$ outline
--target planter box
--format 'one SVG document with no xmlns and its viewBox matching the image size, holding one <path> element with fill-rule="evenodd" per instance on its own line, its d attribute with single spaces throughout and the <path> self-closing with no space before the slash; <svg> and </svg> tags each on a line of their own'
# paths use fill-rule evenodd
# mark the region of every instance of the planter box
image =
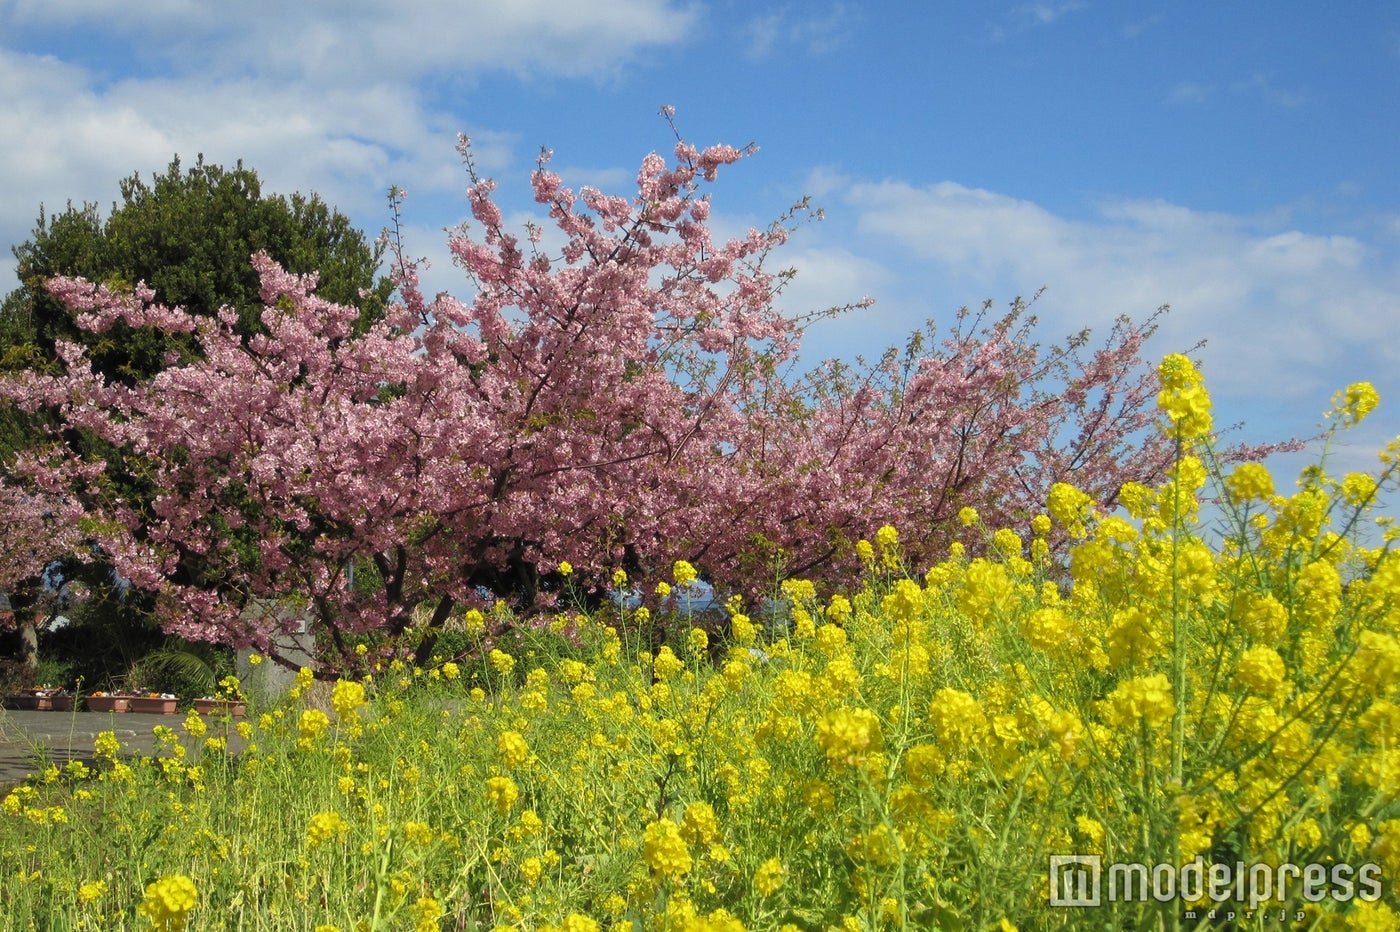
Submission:
<svg viewBox="0 0 1400 932">
<path fill-rule="evenodd" d="M 69 695 L 54 695 L 18 694 L 5 697 L 4 702 L 7 707 L 15 710 L 46 711 L 73 711 L 73 697 Z"/>
<path fill-rule="evenodd" d="M 200 715 L 228 715 L 234 717 L 242 717 L 246 711 L 246 703 L 220 699 L 196 699 L 192 701 L 195 709 Z"/>
<path fill-rule="evenodd" d="M 87 709 L 92 712 L 124 713 L 128 711 L 131 697 L 126 696 L 104 695 L 102 696 L 88 696 L 84 699 Z"/>
<path fill-rule="evenodd" d="M 156 697 L 133 697 L 128 700 L 128 712 L 137 713 L 174 714 L 178 700 L 173 698 L 168 699 Z"/>
</svg>

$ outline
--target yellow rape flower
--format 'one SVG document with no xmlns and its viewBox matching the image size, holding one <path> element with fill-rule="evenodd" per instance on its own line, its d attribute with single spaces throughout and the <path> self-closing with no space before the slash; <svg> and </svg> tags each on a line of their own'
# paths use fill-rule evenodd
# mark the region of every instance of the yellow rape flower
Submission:
<svg viewBox="0 0 1400 932">
<path fill-rule="evenodd" d="M 1064 527 L 1072 538 L 1083 539 L 1087 533 L 1085 521 L 1089 518 L 1093 504 L 1093 498 L 1068 483 L 1053 483 L 1047 499 L 1047 508 L 1051 515 Z"/>
<path fill-rule="evenodd" d="M 852 617 L 853 609 L 850 601 L 844 596 L 836 594 L 831 597 L 830 603 L 824 611 L 827 618 L 835 624 L 845 624 Z"/>
<path fill-rule="evenodd" d="M 1258 641 L 1265 643 L 1275 643 L 1285 632 L 1288 620 L 1288 610 L 1272 594 L 1244 591 L 1236 595 L 1231 604 L 1231 615 L 1245 632 Z"/>
<path fill-rule="evenodd" d="M 358 717 L 358 710 L 367 703 L 364 686 L 359 681 L 340 679 L 335 684 L 332 690 L 332 707 L 338 717 L 344 719 L 354 716 Z"/>
<path fill-rule="evenodd" d="M 137 911 L 150 921 L 152 928 L 168 932 L 181 932 L 186 926 L 189 912 L 195 908 L 198 902 L 198 891 L 193 881 L 185 875 L 171 875 L 157 880 L 146 887 L 143 900 Z"/>
<path fill-rule="evenodd" d="M 792 603 L 796 604 L 807 603 L 816 599 L 816 589 L 812 581 L 805 579 L 788 579 L 783 581 L 780 588 Z"/>
<path fill-rule="evenodd" d="M 415 932 L 436 932 L 440 928 L 438 920 L 444 915 L 441 905 L 434 899 L 430 897 L 419 897 L 411 908 Z"/>
<path fill-rule="evenodd" d="M 822 626 L 815 631 L 816 646 L 819 651 L 827 655 L 833 655 L 843 650 L 849 641 L 845 630 L 837 625 L 829 623 Z"/>
<path fill-rule="evenodd" d="M 309 709 L 302 712 L 298 725 L 298 729 L 302 738 L 309 741 L 317 738 L 325 732 L 330 724 L 329 717 L 323 712 L 317 709 Z"/>
<path fill-rule="evenodd" d="M 308 824 L 307 835 L 308 844 L 312 847 L 316 847 L 336 837 L 343 838 L 348 834 L 350 826 L 336 811 L 326 811 L 314 815 Z"/>
<path fill-rule="evenodd" d="M 1243 463 L 1236 467 L 1225 480 L 1227 496 L 1230 502 L 1237 505 L 1252 501 L 1267 502 L 1274 494 L 1274 485 L 1272 477 L 1268 469 L 1260 463 Z"/>
<path fill-rule="evenodd" d="M 693 863 L 688 849 L 676 824 L 668 818 L 651 822 L 645 827 L 643 841 L 643 852 L 646 863 L 655 873 L 677 881 L 691 870 Z"/>
<path fill-rule="evenodd" d="M 886 616 L 895 622 L 909 622 L 919 617 L 923 608 L 923 591 L 917 583 L 909 579 L 896 580 L 892 591 L 882 599 L 881 606 Z"/>
<path fill-rule="evenodd" d="M 197 711 L 192 710 L 188 713 L 183 725 L 187 734 L 195 738 L 203 737 L 206 733 L 207 727 L 206 723 Z"/>
<path fill-rule="evenodd" d="M 86 905 L 91 904 L 102 897 L 107 891 L 108 887 L 106 882 L 100 880 L 82 884 L 79 888 L 78 895 L 79 904 Z"/>
<path fill-rule="evenodd" d="M 98 733 L 94 741 L 94 757 L 114 760 L 121 749 L 120 741 L 112 730 Z"/>
<path fill-rule="evenodd" d="M 684 669 L 685 665 L 674 653 L 668 645 L 663 645 L 659 650 L 653 662 L 653 671 L 658 681 L 664 682 Z"/>
<path fill-rule="evenodd" d="M 719 831 L 718 821 L 712 807 L 703 801 L 689 803 L 684 812 L 680 829 L 682 837 L 691 845 L 708 845 L 718 837 Z"/>
<path fill-rule="evenodd" d="M 1171 354 L 1164 358 L 1158 369 L 1163 388 L 1157 399 L 1158 406 L 1167 416 L 1171 424 L 1167 431 L 1168 435 L 1186 443 L 1206 435 L 1212 430 L 1211 401 L 1204 387 L 1202 377 L 1189 358 L 1180 354 Z"/>
<path fill-rule="evenodd" d="M 405 838 L 411 843 L 421 846 L 427 846 L 434 840 L 435 834 L 427 822 L 410 820 L 405 822 L 403 826 Z"/>
<path fill-rule="evenodd" d="M 993 546 L 1003 559 L 1010 560 L 1021 557 L 1024 549 L 1024 544 L 1020 536 L 1014 531 L 1008 528 L 1000 528 L 993 535 Z"/>
<path fill-rule="evenodd" d="M 1358 507 L 1369 504 L 1375 497 L 1377 490 L 1377 483 L 1370 474 L 1354 472 L 1346 474 L 1342 482 L 1342 493 L 1344 501 L 1351 506 Z"/>
<path fill-rule="evenodd" d="M 544 865 L 540 858 L 531 855 L 520 862 L 520 868 L 521 874 L 527 885 L 532 886 L 537 884 L 544 871 Z"/>
<path fill-rule="evenodd" d="M 1135 727 L 1139 720 L 1144 720 L 1151 726 L 1160 728 L 1170 721 L 1175 710 L 1170 683 L 1164 674 L 1154 674 L 1131 679 L 1119 684 L 1103 703 L 1103 715 L 1106 722 L 1114 727 Z"/>
<path fill-rule="evenodd" d="M 1359 382 L 1348 385 L 1346 389 L 1335 394 L 1332 401 L 1334 408 L 1327 414 L 1340 416 L 1341 422 L 1348 427 L 1358 424 L 1378 406 L 1379 394 L 1370 382 Z"/>
<path fill-rule="evenodd" d="M 698 573 L 692 564 L 685 560 L 676 560 L 673 566 L 673 577 L 677 585 L 684 588 L 695 582 L 698 578 Z"/>
<path fill-rule="evenodd" d="M 1165 652 L 1169 635 L 1168 624 L 1154 615 L 1151 611 L 1140 606 L 1131 606 L 1115 613 L 1110 621 L 1107 636 L 1109 661 L 1114 667 L 1143 665 Z"/>
<path fill-rule="evenodd" d="M 754 875 L 754 885 L 761 896 L 768 896 L 775 892 L 783 885 L 785 877 L 785 870 L 779 857 L 773 857 L 766 860 L 759 866 Z"/>
<path fill-rule="evenodd" d="M 897 529 L 890 525 L 884 525 L 876 532 L 876 542 L 881 550 L 889 550 L 898 545 L 899 539 L 899 535 Z"/>
<path fill-rule="evenodd" d="M 497 740 L 497 747 L 506 766 L 512 768 L 520 766 L 528 759 L 529 749 L 524 737 L 518 731 L 508 730 L 500 734 Z"/>
<path fill-rule="evenodd" d="M 1270 647 L 1263 645 L 1259 645 L 1245 650 L 1236 665 L 1235 674 L 1236 679 L 1249 690 L 1264 696 L 1274 695 L 1283 684 L 1287 672 L 1283 660 L 1277 652 Z"/>
<path fill-rule="evenodd" d="M 1028 643 L 1037 649 L 1046 651 L 1069 645 L 1073 636 L 1073 625 L 1070 618 L 1059 607 L 1044 607 L 1033 611 L 1022 621 L 1021 630 Z"/>
<path fill-rule="evenodd" d="M 519 798 L 519 789 L 516 783 L 508 777 L 492 777 L 487 780 L 487 799 L 495 804 L 499 812 L 503 814 L 509 811 Z"/>
<path fill-rule="evenodd" d="M 969 693 L 950 687 L 943 687 L 936 692 L 929 708 L 929 720 L 941 744 L 946 748 L 965 748 L 985 733 L 987 726 L 986 716 L 979 701 Z"/>
<path fill-rule="evenodd" d="M 870 708 L 841 708 L 828 713 L 817 723 L 816 736 L 818 744 L 826 755 L 829 764 L 834 768 L 859 765 L 871 753 L 879 750 L 883 747 L 880 720 Z"/>
<path fill-rule="evenodd" d="M 1352 661 L 1351 677 L 1357 682 L 1368 687 L 1377 694 L 1383 694 L 1393 687 L 1400 676 L 1400 641 L 1391 635 L 1365 629 L 1359 634 L 1357 650 Z"/>
<path fill-rule="evenodd" d="M 742 647 L 748 647 L 753 645 L 756 639 L 757 629 L 748 616 L 742 613 L 736 613 L 730 618 L 731 634 L 735 644 Z"/>
</svg>

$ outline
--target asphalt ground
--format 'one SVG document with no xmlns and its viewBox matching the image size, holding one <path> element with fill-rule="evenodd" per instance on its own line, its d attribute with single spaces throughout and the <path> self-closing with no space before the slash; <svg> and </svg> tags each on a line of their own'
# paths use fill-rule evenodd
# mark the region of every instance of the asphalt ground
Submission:
<svg viewBox="0 0 1400 932">
<path fill-rule="evenodd" d="M 157 745 L 153 732 L 156 726 L 163 725 L 174 730 L 188 749 L 194 749 L 197 740 L 184 734 L 185 713 L 169 714 L 26 711 L 0 709 L 0 792 L 41 773 L 51 763 L 61 767 L 74 759 L 92 763 L 95 738 L 103 731 L 112 731 L 122 746 L 122 754 L 132 756 L 151 755 Z M 221 719 L 208 717 L 209 734 L 222 734 Z M 230 735 L 230 748 L 240 743 L 236 735 Z"/>
</svg>

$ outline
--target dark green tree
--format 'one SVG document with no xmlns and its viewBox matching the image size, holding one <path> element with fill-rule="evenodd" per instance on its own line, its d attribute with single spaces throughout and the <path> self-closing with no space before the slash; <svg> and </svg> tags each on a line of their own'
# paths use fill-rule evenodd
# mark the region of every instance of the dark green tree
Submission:
<svg viewBox="0 0 1400 932">
<path fill-rule="evenodd" d="M 95 204 L 73 207 L 49 218 L 42 207 L 31 240 L 13 247 L 20 285 L 0 306 L 0 334 L 6 367 L 39 367 L 52 360 L 57 339 L 84 344 L 98 372 L 128 382 L 145 380 L 163 367 L 167 352 L 191 353 L 192 342 L 171 340 L 120 325 L 101 335 L 78 330 L 72 313 L 45 291 L 44 282 L 56 275 L 80 276 L 119 287 L 144 282 L 155 290 L 160 301 L 208 317 L 227 304 L 237 310 L 240 330 L 247 336 L 260 330 L 259 280 L 249 261 L 252 254 L 262 249 L 291 272 L 320 272 L 320 294 L 329 300 L 362 307 L 362 325 L 381 314 L 392 286 L 386 277 L 376 279 L 383 250 L 316 195 L 263 195 L 257 173 L 240 163 L 230 171 L 200 158 L 185 171 L 177 156 L 164 173 L 146 182 L 136 173 L 120 182 L 121 199 L 104 223 Z"/>
</svg>

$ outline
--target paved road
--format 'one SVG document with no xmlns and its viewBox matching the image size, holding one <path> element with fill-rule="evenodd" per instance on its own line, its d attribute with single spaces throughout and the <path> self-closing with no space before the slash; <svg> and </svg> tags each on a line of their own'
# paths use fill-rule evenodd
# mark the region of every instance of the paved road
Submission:
<svg viewBox="0 0 1400 932">
<path fill-rule="evenodd" d="M 92 761 L 94 739 L 101 731 L 112 731 L 128 754 L 150 754 L 154 747 L 153 728 L 164 724 L 183 736 L 184 713 L 169 715 L 130 713 L 23 711 L 4 709 L 0 711 L 0 789 L 20 783 L 29 775 L 39 772 L 50 762 L 61 766 L 74 759 Z M 192 746 L 193 740 L 186 738 L 185 745 Z"/>
</svg>

